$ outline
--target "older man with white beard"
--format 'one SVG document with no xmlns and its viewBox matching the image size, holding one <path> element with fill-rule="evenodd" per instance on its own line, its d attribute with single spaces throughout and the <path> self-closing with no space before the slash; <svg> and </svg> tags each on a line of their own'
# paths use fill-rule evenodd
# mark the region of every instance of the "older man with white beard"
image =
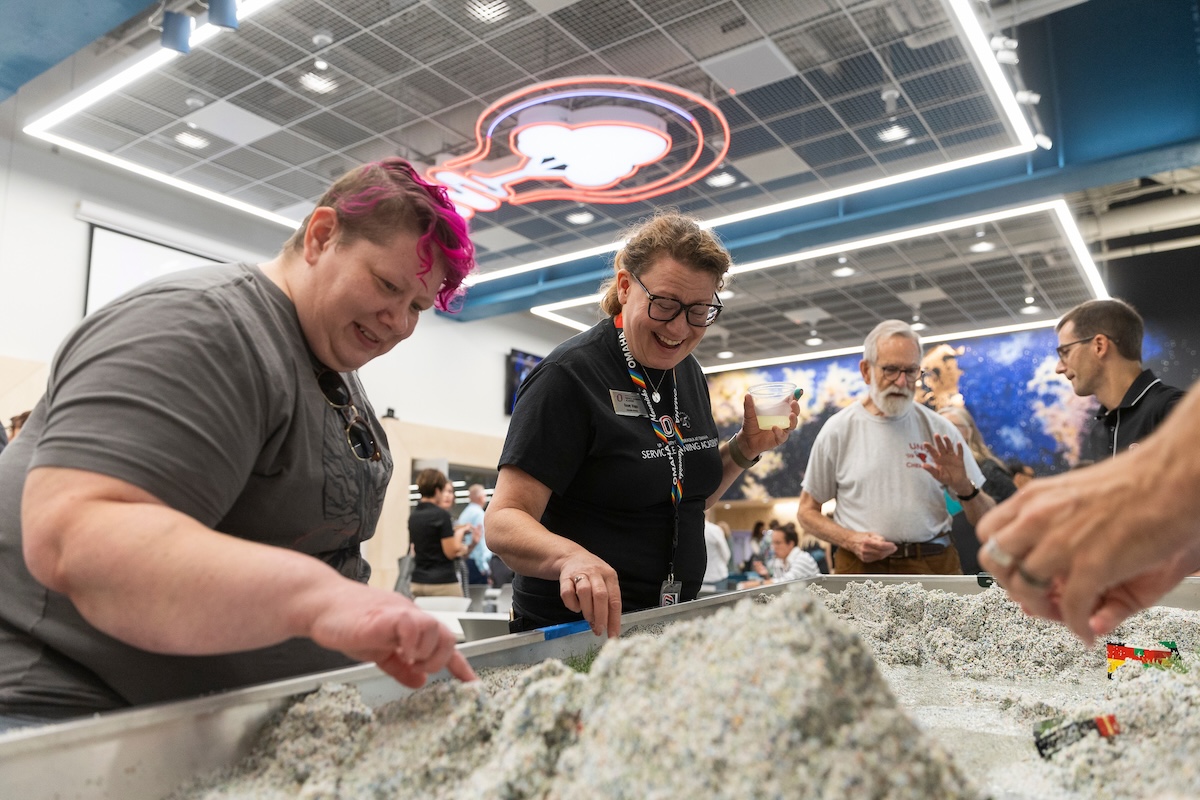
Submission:
<svg viewBox="0 0 1200 800">
<path fill-rule="evenodd" d="M 960 501 L 972 526 L 995 504 L 981 489 L 985 479 L 960 434 L 947 419 L 914 402 L 915 385 L 920 373 L 920 339 L 907 323 L 890 319 L 876 326 L 866 337 L 860 369 L 868 388 L 867 396 L 829 418 L 813 444 L 799 505 L 798 520 L 806 531 L 837 546 L 833 571 L 838 574 L 962 574 L 960 559 L 950 537 L 951 520 L 943 494 L 943 487 Z M 832 499 L 837 501 L 832 519 L 823 516 L 822 505 Z"/>
</svg>

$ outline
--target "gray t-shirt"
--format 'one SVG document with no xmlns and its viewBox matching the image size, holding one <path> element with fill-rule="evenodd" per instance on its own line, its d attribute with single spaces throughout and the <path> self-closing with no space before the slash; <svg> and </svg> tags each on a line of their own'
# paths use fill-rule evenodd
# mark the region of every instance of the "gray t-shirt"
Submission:
<svg viewBox="0 0 1200 800">
<path fill-rule="evenodd" d="M 948 436 L 963 447 L 966 472 L 975 485 L 982 487 L 985 479 L 960 434 L 951 422 L 915 402 L 906 412 L 895 418 L 873 415 L 858 401 L 829 418 L 818 434 L 812 448 L 803 487 L 819 504 L 837 498 L 833 522 L 849 530 L 875 533 L 892 542 L 924 542 L 949 529 L 951 524 L 941 485 L 920 466 L 929 458 L 922 448 L 924 442 L 932 443 L 934 433 Z"/>
<path fill-rule="evenodd" d="M 205 525 L 230 535 L 314 555 L 351 579 L 365 581 L 370 574 L 359 545 L 374 533 L 392 463 L 383 432 L 353 373 L 344 375 L 358 410 L 368 419 L 385 458 L 377 462 L 359 461 L 349 449 L 342 413 L 327 403 L 315 378 L 317 363 L 307 347 L 291 300 L 255 266 L 219 265 L 177 273 L 148 283 L 89 316 L 65 340 L 52 364 L 46 392 L 19 438 L 0 455 L 0 712 L 68 716 L 185 697 L 348 665 L 347 658 L 302 639 L 251 652 L 214 656 L 169 656 L 142 651 L 114 639 L 88 625 L 65 596 L 45 589 L 29 575 L 22 557 L 19 502 L 28 468 L 65 467 L 109 475 L 139 487 Z"/>
</svg>

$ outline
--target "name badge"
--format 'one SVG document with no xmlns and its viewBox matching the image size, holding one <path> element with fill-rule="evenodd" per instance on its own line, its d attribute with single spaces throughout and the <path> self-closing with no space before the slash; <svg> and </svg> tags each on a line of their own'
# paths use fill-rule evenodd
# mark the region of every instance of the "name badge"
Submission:
<svg viewBox="0 0 1200 800">
<path fill-rule="evenodd" d="M 610 396 L 615 413 L 620 416 L 641 417 L 648 417 L 648 412 L 642 399 L 638 394 L 631 391 L 619 390 L 610 390 Z"/>
</svg>

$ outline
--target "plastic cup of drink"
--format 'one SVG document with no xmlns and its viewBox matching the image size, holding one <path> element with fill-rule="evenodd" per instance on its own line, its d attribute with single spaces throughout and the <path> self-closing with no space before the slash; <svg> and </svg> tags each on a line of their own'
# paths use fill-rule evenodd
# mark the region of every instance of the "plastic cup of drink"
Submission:
<svg viewBox="0 0 1200 800">
<path fill-rule="evenodd" d="M 777 426 L 785 430 L 790 427 L 791 402 L 796 386 L 786 382 L 774 382 L 754 385 L 748 388 L 755 408 L 760 429 L 767 430 Z"/>
</svg>

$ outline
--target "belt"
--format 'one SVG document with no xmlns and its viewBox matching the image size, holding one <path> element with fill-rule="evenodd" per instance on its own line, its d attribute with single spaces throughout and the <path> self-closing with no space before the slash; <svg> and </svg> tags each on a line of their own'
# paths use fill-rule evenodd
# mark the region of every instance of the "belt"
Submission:
<svg viewBox="0 0 1200 800">
<path fill-rule="evenodd" d="M 949 531 L 924 542 L 901 542 L 895 543 L 897 547 L 896 551 L 886 558 L 891 559 L 902 559 L 917 558 L 935 555 L 942 553 L 951 545 L 951 539 Z"/>
</svg>

